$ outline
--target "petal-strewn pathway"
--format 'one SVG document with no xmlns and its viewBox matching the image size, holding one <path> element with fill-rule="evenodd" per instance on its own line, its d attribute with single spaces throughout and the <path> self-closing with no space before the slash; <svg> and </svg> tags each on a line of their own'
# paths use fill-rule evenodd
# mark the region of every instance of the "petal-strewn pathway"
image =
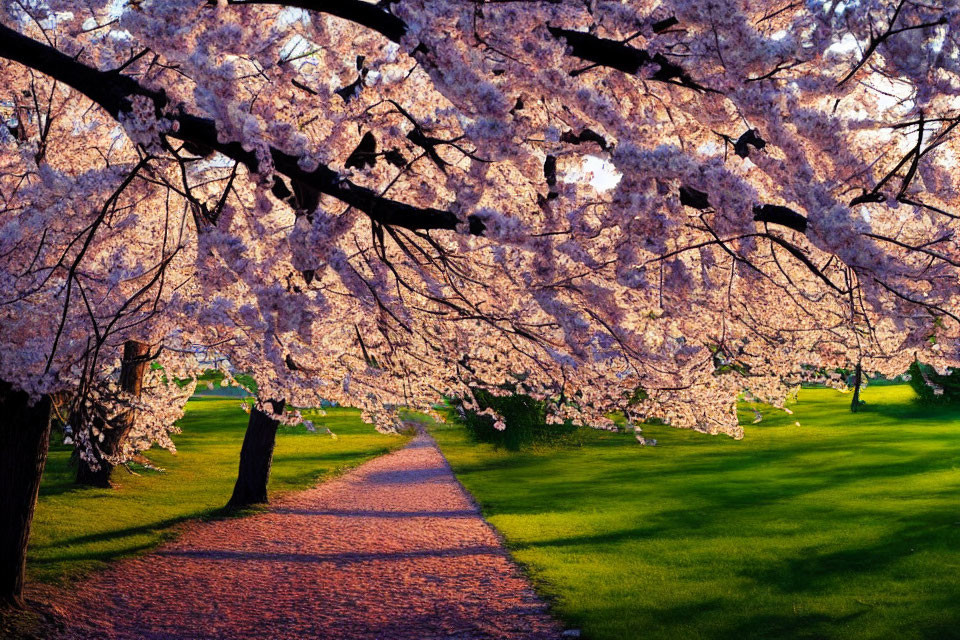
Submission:
<svg viewBox="0 0 960 640">
<path fill-rule="evenodd" d="M 558 638 L 560 631 L 455 478 L 431 437 L 421 434 L 405 448 L 369 462 L 338 479 L 286 498 L 267 512 L 247 518 L 194 524 L 177 540 L 148 555 L 122 562 L 71 589 L 58 606 L 71 622 L 63 637 L 124 639 L 211 638 L 303 639 L 310 638 L 407 639 Z"/>
</svg>

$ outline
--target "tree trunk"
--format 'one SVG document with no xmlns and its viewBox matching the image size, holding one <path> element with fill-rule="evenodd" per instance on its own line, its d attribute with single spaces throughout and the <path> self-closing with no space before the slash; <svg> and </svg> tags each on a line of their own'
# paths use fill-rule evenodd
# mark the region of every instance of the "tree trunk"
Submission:
<svg viewBox="0 0 960 640">
<path fill-rule="evenodd" d="M 227 506 L 233 508 L 268 503 L 267 487 L 279 421 L 256 408 L 252 408 L 241 451 L 238 476 L 232 496 Z M 279 414 L 284 410 L 285 400 L 269 400 L 265 402 L 273 407 L 273 414 Z"/>
<path fill-rule="evenodd" d="M 51 405 L 49 396 L 44 396 L 32 405 L 27 394 L 13 389 L 12 385 L 0 380 L 0 604 L 11 605 L 19 608 L 23 606 L 22 593 L 24 582 L 27 544 L 41 477 L 46 459 L 49 444 Z"/>
<path fill-rule="evenodd" d="M 851 412 L 857 413 L 861 404 L 859 397 L 860 397 L 860 389 L 862 381 L 862 370 L 861 365 L 858 361 L 855 371 L 853 396 L 851 404 Z"/>
<path fill-rule="evenodd" d="M 135 410 L 128 410 L 120 415 L 107 427 L 100 426 L 104 439 L 94 449 L 94 454 L 99 464 L 99 470 L 93 470 L 88 463 L 80 458 L 76 480 L 77 484 L 107 488 L 111 486 L 110 481 L 114 466 L 110 460 L 119 454 L 128 435 L 135 423 Z M 128 339 L 124 345 L 120 376 L 120 389 L 137 397 L 141 395 L 143 379 L 149 365 L 149 356 L 150 348 L 148 344 Z"/>
</svg>

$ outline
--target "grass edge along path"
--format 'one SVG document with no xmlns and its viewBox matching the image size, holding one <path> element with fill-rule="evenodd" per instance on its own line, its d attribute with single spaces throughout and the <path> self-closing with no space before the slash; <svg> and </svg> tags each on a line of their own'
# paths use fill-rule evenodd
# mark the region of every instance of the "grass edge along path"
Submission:
<svg viewBox="0 0 960 640">
<path fill-rule="evenodd" d="M 858 415 L 849 413 L 849 396 L 829 389 L 803 389 L 793 415 L 769 410 L 759 425 L 747 425 L 744 441 L 651 425 L 643 433 L 660 441 L 656 448 L 637 446 L 631 435 L 594 432 L 581 447 L 512 454 L 470 441 L 464 429 L 454 423 L 430 428 L 458 478 L 477 500 L 486 519 L 500 532 L 511 553 L 561 620 L 595 640 L 630 638 L 960 638 L 960 579 L 960 409 L 918 405 L 907 385 L 870 387 L 862 397 L 868 403 Z M 748 424 L 754 414 L 745 410 L 740 416 Z"/>
<path fill-rule="evenodd" d="M 240 449 L 249 416 L 240 407 L 240 398 L 196 397 L 190 400 L 185 416 L 178 422 L 184 433 L 174 437 L 177 454 L 154 447 L 145 456 L 163 472 L 133 465 L 137 475 L 118 469 L 115 473 L 116 489 L 78 488 L 73 482 L 75 467 L 69 463 L 72 446 L 52 445 L 40 489 L 40 495 L 28 549 L 28 581 L 65 584 L 118 559 L 146 552 L 177 535 L 183 523 L 193 520 L 246 515 L 258 509 L 230 513 L 224 509 L 235 481 Z M 279 427 L 269 487 L 271 501 L 292 491 L 301 490 L 338 475 L 373 458 L 404 446 L 410 439 L 405 435 L 386 435 L 376 432 L 373 426 L 361 422 L 359 409 L 329 408 L 324 418 L 305 410 L 305 417 L 331 429 L 338 437 L 308 431 L 303 427 Z"/>
</svg>

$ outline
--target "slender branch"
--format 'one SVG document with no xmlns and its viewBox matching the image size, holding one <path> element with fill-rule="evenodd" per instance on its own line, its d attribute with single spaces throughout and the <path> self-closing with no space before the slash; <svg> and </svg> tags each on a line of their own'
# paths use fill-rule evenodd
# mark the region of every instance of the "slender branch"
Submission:
<svg viewBox="0 0 960 640">
<path fill-rule="evenodd" d="M 871 35 L 869 43 L 860 60 L 848 74 L 836 84 L 840 86 L 855 75 L 863 67 L 879 46 L 888 39 L 900 33 L 920 29 L 948 24 L 947 16 L 943 16 L 936 21 L 918 24 L 894 29 L 895 24 L 906 1 L 907 0 L 901 0 L 896 9 L 893 16 L 889 22 L 885 32 L 877 36 Z"/>
</svg>

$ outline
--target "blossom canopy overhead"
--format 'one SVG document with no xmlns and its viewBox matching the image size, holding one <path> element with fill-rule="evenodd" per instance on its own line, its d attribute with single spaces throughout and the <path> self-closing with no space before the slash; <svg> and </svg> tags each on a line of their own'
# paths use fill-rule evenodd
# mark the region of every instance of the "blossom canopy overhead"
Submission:
<svg viewBox="0 0 960 640">
<path fill-rule="evenodd" d="M 960 122 L 960 11 L 952 3 L 705 0 L 570 1 L 363 0 L 13 0 L 0 12 L 0 306 L 0 377 L 36 395 L 67 387 L 132 338 L 157 346 L 165 371 L 186 376 L 198 366 L 190 345 L 207 344 L 256 377 L 262 395 L 307 405 L 320 397 L 362 406 L 382 425 L 398 404 L 425 409 L 445 395 L 469 396 L 471 388 L 519 391 L 549 401 L 551 417 L 606 425 L 611 410 L 739 437 L 735 400 L 741 392 L 778 406 L 793 383 L 854 363 L 881 374 L 901 374 L 916 357 L 941 368 L 959 364 L 960 284 L 958 129 Z"/>
</svg>

